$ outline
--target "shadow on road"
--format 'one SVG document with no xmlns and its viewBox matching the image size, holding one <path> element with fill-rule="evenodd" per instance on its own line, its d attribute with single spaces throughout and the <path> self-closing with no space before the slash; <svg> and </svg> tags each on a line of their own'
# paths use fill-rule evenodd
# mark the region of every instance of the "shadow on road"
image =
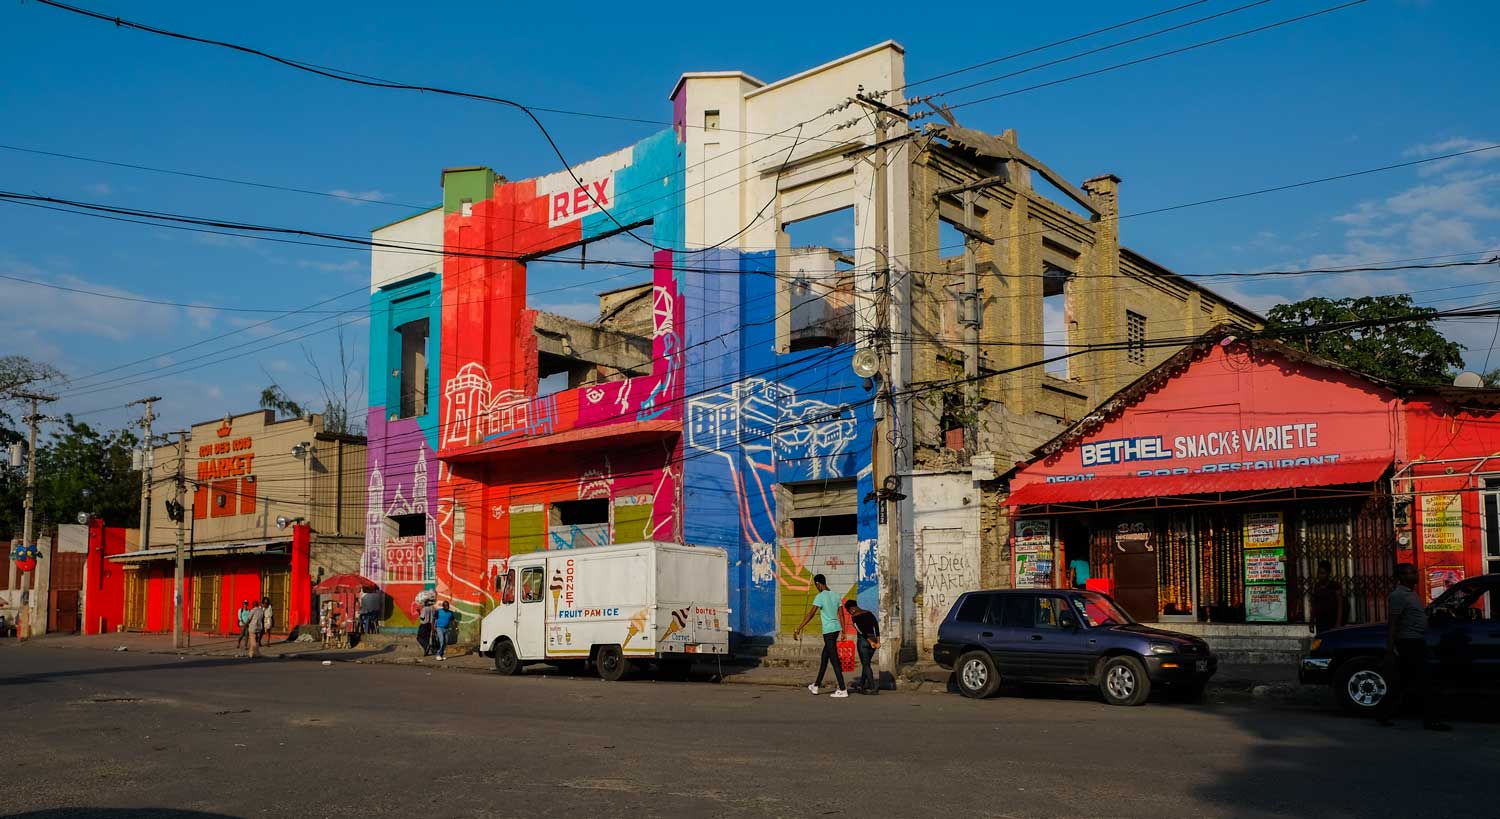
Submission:
<svg viewBox="0 0 1500 819">
<path fill-rule="evenodd" d="M 0 675 L 0 686 L 12 686 L 46 682 L 53 680 L 102 674 L 118 674 L 149 671 L 202 669 L 229 666 L 247 666 L 262 665 L 287 659 L 306 660 L 330 659 L 344 661 L 356 661 L 393 651 L 388 645 L 383 649 L 361 652 L 344 650 L 336 652 L 318 650 L 296 653 L 289 652 L 257 659 L 227 656 L 199 656 L 194 659 L 188 659 L 139 665 L 124 665 L 51 671 L 12 675 Z"/>
<path fill-rule="evenodd" d="M 1463 805 L 1482 814 L 1500 795 L 1500 782 L 1493 776 L 1500 757 L 1496 749 L 1494 724 L 1500 723 L 1500 705 L 1489 692 L 1446 692 L 1436 703 L 1436 715 L 1453 725 L 1452 733 L 1424 731 L 1419 716 L 1404 711 L 1394 727 L 1380 727 L 1374 720 L 1344 716 L 1334 708 L 1305 711 L 1293 718 L 1269 719 L 1263 710 L 1237 709 L 1219 712 L 1257 742 L 1249 747 L 1243 764 L 1198 789 L 1199 796 L 1242 813 L 1287 812 L 1308 816 L 1349 816 L 1359 794 L 1380 793 L 1383 803 L 1379 815 L 1430 815 L 1444 805 L 1449 810 Z"/>
<path fill-rule="evenodd" d="M 167 807 L 56 807 L 45 810 L 32 810 L 25 813 L 6 813 L 3 819 L 221 819 L 225 817 L 234 818 L 229 813 L 206 813 L 200 810 L 173 810 Z"/>
</svg>

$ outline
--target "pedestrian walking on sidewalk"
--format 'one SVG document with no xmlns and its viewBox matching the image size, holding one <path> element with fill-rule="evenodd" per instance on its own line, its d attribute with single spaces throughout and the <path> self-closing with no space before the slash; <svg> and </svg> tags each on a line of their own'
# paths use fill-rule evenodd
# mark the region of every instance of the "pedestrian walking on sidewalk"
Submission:
<svg viewBox="0 0 1500 819">
<path fill-rule="evenodd" d="M 241 607 L 237 613 L 239 632 L 236 644 L 236 649 L 248 644 L 248 623 L 250 618 L 251 608 L 248 600 L 243 600 Z"/>
<path fill-rule="evenodd" d="M 269 601 L 264 601 L 250 610 L 246 623 L 246 629 L 248 636 L 248 655 L 251 659 L 260 656 L 260 648 L 267 625 L 269 610 Z"/>
<path fill-rule="evenodd" d="M 449 640 L 449 629 L 457 626 L 457 613 L 452 610 L 448 601 L 443 601 L 440 608 L 436 611 L 433 626 L 433 642 L 437 659 L 441 661 L 446 660 L 445 650 Z"/>
<path fill-rule="evenodd" d="M 819 694 L 826 670 L 831 665 L 838 688 L 831 694 L 831 698 L 844 698 L 848 696 L 837 650 L 838 641 L 842 628 L 839 618 L 840 599 L 828 588 L 825 575 L 817 574 L 812 580 L 818 592 L 806 616 L 794 633 L 794 639 L 799 641 L 802 630 L 816 617 L 820 617 L 823 636 L 823 647 L 816 681 L 807 687 L 815 695 Z"/>
<path fill-rule="evenodd" d="M 424 657 L 432 653 L 432 647 L 435 643 L 432 632 L 437 610 L 432 600 L 426 600 L 419 611 L 419 623 L 417 631 L 417 641 Z"/>
<path fill-rule="evenodd" d="M 878 618 L 871 612 L 860 608 L 855 600 L 848 600 L 844 605 L 857 632 L 856 642 L 858 655 L 861 665 L 861 675 L 854 686 L 861 694 L 872 695 L 878 694 L 880 686 L 872 671 L 872 661 L 875 651 L 880 647 Z"/>
<path fill-rule="evenodd" d="M 1394 691 L 1388 692 L 1378 711 L 1378 723 L 1385 726 L 1394 725 L 1393 717 L 1407 698 L 1419 699 L 1424 729 L 1447 732 L 1452 727 L 1433 718 L 1433 699 L 1429 684 L 1428 651 L 1426 640 L 1427 616 L 1425 607 L 1414 589 L 1419 580 L 1418 571 L 1412 563 L 1402 562 L 1396 568 L 1397 584 L 1388 598 L 1388 617 L 1386 667 L 1395 670 L 1398 681 Z"/>
</svg>

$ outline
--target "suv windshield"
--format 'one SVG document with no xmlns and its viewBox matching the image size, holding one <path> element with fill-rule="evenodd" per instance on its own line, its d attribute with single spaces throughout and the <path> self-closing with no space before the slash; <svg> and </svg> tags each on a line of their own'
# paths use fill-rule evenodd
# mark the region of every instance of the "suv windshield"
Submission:
<svg viewBox="0 0 1500 819">
<path fill-rule="evenodd" d="M 1135 623 L 1130 615 L 1116 605 L 1111 599 L 1096 593 L 1079 593 L 1071 598 L 1073 606 L 1083 622 L 1091 628 L 1115 625 L 1126 625 Z"/>
</svg>

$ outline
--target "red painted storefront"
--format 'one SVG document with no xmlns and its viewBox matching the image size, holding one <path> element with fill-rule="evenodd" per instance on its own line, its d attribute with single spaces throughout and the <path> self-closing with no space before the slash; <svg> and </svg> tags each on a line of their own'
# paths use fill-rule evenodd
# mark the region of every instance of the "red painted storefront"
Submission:
<svg viewBox="0 0 1500 819">
<path fill-rule="evenodd" d="M 1007 501 L 1013 524 L 1012 552 L 1017 586 L 1062 585 L 1088 576 L 1096 587 L 1110 589 L 1143 621 L 1299 622 L 1307 619 L 1311 584 L 1319 562 L 1328 561 L 1345 594 L 1350 621 L 1380 620 L 1394 562 L 1407 559 L 1419 564 L 1434 591 L 1457 577 L 1500 570 L 1500 455 L 1500 391 L 1414 388 L 1379 381 L 1270 342 L 1237 342 L 1216 331 L 1172 358 L 1104 403 L 1099 411 L 1040 449 L 1013 472 Z"/>
<path fill-rule="evenodd" d="M 283 634 L 312 621 L 312 580 L 309 570 L 310 533 L 306 526 L 296 525 L 284 551 L 269 549 L 243 554 L 223 553 L 199 555 L 188 561 L 184 574 L 184 621 L 188 632 L 227 635 L 238 632 L 237 612 L 243 600 L 253 602 L 268 596 L 273 600 L 273 633 Z M 145 560 L 125 549 L 124 530 L 107 527 L 96 521 L 90 528 L 84 633 L 104 633 L 120 630 L 167 632 L 173 631 L 174 560 L 164 555 Z"/>
</svg>

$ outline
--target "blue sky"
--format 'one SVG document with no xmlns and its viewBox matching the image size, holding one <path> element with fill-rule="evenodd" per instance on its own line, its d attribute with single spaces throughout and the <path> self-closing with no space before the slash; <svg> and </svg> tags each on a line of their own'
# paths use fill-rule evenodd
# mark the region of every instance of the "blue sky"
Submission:
<svg viewBox="0 0 1500 819">
<path fill-rule="evenodd" d="M 8 3 L 0 15 L 0 143 L 382 200 L 362 203 L 181 178 L 0 149 L 0 189 L 357 235 L 438 201 L 440 168 L 484 163 L 515 179 L 557 170 L 556 158 L 522 114 L 499 106 L 344 85 L 221 50 L 121 30 L 33 3 Z M 1500 8 L 1488 1 L 1373 0 L 1343 11 L 1143 65 L 959 109 L 963 125 L 994 131 L 1016 127 L 1023 146 L 1075 182 L 1108 171 L 1122 177 L 1121 210 L 1135 212 L 1500 142 L 1500 49 L 1492 35 Z M 666 97 L 682 71 L 739 69 L 771 81 L 891 37 L 906 46 L 908 78 L 914 80 L 1186 2 L 1004 4 L 966 21 L 950 6 L 806 4 L 756 21 L 742 5 L 677 10 L 636 4 L 315 4 L 274 2 L 244 5 L 78 1 L 100 11 L 373 75 L 513 97 L 527 103 L 663 120 L 671 113 Z M 319 404 L 305 356 L 331 361 L 336 317 L 313 313 L 250 328 L 270 315 L 225 312 L 222 307 L 291 309 L 345 294 L 318 309 L 351 309 L 346 335 L 363 353 L 368 254 L 259 242 L 111 222 L 0 204 L 0 273 L 86 289 L 203 305 L 200 309 L 131 304 L 0 280 L 1 350 L 52 361 L 75 378 L 58 407 L 112 427 L 138 414 L 118 406 L 147 394 L 163 395 L 161 429 L 251 408 L 270 375 L 308 403 Z M 1124 243 L 1181 273 L 1214 273 L 1402 259 L 1500 248 L 1500 150 L 1474 157 L 1122 222 Z M 1404 292 L 1446 308 L 1500 297 L 1495 268 L 1211 284 L 1254 307 L 1306 296 Z M 960 102 L 1198 42 L 1333 5 L 1334 1 L 1274 0 L 1201 25 L 946 98 Z M 586 159 L 627 145 L 661 127 L 563 115 L 542 115 L 570 159 Z M 913 89 L 926 94 L 1246 4 L 1213 0 L 1155 21 Z M 1448 328 L 1483 364 L 1495 325 L 1487 320 Z M 557 309 L 577 312 L 587 293 L 558 295 Z M 297 343 L 271 345 L 320 329 Z"/>
</svg>

